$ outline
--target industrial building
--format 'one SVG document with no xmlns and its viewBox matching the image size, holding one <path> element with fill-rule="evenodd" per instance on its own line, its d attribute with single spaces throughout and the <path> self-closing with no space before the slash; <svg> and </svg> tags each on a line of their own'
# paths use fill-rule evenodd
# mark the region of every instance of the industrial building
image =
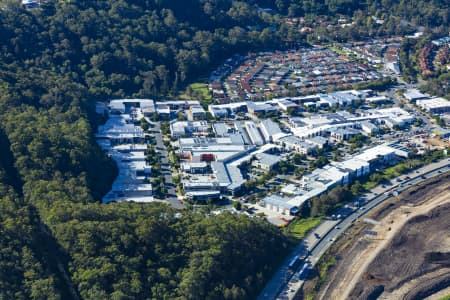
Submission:
<svg viewBox="0 0 450 300">
<path fill-rule="evenodd" d="M 370 163 L 360 159 L 356 158 L 352 158 L 341 162 L 332 162 L 331 164 L 339 169 L 347 171 L 349 174 L 350 181 L 352 179 L 369 175 L 370 171 Z"/>
<path fill-rule="evenodd" d="M 116 163 L 119 171 L 118 175 L 114 181 L 111 189 L 103 198 L 103 203 L 121 201 L 149 202 L 153 201 L 152 190 L 152 185 L 148 182 L 151 175 L 151 167 L 146 163 L 145 154 L 147 147 L 143 131 L 140 125 L 135 125 L 135 121 L 143 117 L 143 113 L 142 109 L 151 109 L 153 101 L 149 100 L 123 99 L 121 100 L 113 100 L 108 104 L 110 116 L 104 125 L 99 126 L 96 136 L 97 142 L 102 149 L 107 152 Z"/>
<path fill-rule="evenodd" d="M 387 103 L 391 101 L 388 97 L 384 96 L 376 96 L 372 97 L 369 97 L 364 100 L 368 103 L 379 104 Z"/>
<path fill-rule="evenodd" d="M 309 143 L 293 135 L 288 135 L 278 140 L 277 143 L 284 147 L 287 150 L 296 152 L 300 154 L 305 155 L 309 154 L 314 150 L 318 148 L 318 145 L 316 144 Z"/>
<path fill-rule="evenodd" d="M 321 136 L 336 135 L 337 138 L 346 138 L 356 132 L 352 129 L 362 129 L 367 132 L 373 133 L 377 131 L 370 123 L 392 127 L 397 126 L 401 128 L 414 122 L 415 117 L 403 109 L 396 107 L 390 108 L 364 110 L 358 117 L 345 111 L 340 111 L 335 113 L 325 114 L 321 114 L 306 118 L 301 118 L 297 117 L 289 119 L 290 129 L 293 134 L 302 139 L 311 138 Z"/>
<path fill-rule="evenodd" d="M 293 204 L 289 203 L 290 198 L 279 195 L 274 194 L 269 196 L 264 197 L 261 201 L 261 205 L 269 209 L 285 215 L 295 215 L 299 212 L 299 208 Z"/>
<path fill-rule="evenodd" d="M 250 140 L 253 145 L 257 145 L 259 146 L 264 144 L 264 141 L 258 129 L 253 121 L 245 121 L 245 128 Z"/>
<path fill-rule="evenodd" d="M 206 112 L 201 105 L 191 105 L 189 109 L 187 114 L 190 121 L 198 120 L 202 120 L 206 118 Z"/>
<path fill-rule="evenodd" d="M 123 144 L 136 144 L 143 143 L 145 139 L 143 129 L 139 126 L 135 126 L 133 120 L 131 116 L 126 114 L 121 115 L 111 115 L 110 117 L 104 125 L 99 126 L 98 132 L 96 135 L 97 139 L 104 139 L 108 140 L 111 146 Z"/>
<path fill-rule="evenodd" d="M 328 139 L 325 138 L 320 136 L 316 136 L 309 138 L 305 139 L 306 142 L 313 145 L 318 147 L 319 149 L 323 149 L 327 144 L 328 146 Z"/>
<path fill-rule="evenodd" d="M 180 167 L 181 171 L 192 174 L 204 174 L 208 173 L 209 169 L 209 167 L 207 163 L 205 162 L 188 162 L 184 161 L 180 163 Z"/>
<path fill-rule="evenodd" d="M 207 135 L 210 131 L 209 124 L 205 121 L 171 121 L 170 126 L 171 138 L 187 137 L 196 136 L 203 136 Z"/>
<path fill-rule="evenodd" d="M 428 99 L 431 98 L 427 95 L 420 92 L 419 90 L 415 89 L 408 89 L 403 95 L 406 99 L 412 102 L 416 102 L 418 100 Z"/>
<path fill-rule="evenodd" d="M 336 140 L 337 141 L 345 141 L 351 138 L 360 134 L 361 132 L 352 128 L 334 128 L 329 130 L 330 136 Z"/>
<path fill-rule="evenodd" d="M 287 99 L 273 99 L 276 101 L 274 101 L 279 107 L 281 109 L 286 112 L 289 110 L 293 110 L 296 111 L 300 109 L 298 105 L 295 103 Z"/>
<path fill-rule="evenodd" d="M 362 121 L 360 124 L 363 132 L 369 135 L 374 134 L 379 132 L 379 128 L 374 124 L 369 121 Z"/>
<path fill-rule="evenodd" d="M 226 137 L 230 136 L 229 128 L 227 124 L 226 123 L 218 122 L 217 122 L 212 124 L 213 131 L 216 137 Z"/>
<path fill-rule="evenodd" d="M 155 112 L 155 105 L 153 100 L 149 99 L 117 99 L 109 101 L 109 112 L 112 114 L 129 114 L 132 108 L 136 108 L 140 109 L 144 115 L 149 115 Z"/>
<path fill-rule="evenodd" d="M 248 101 L 247 104 L 247 108 L 248 112 L 254 115 L 259 116 L 263 116 L 270 113 L 276 113 L 277 111 L 277 109 L 275 107 L 268 103 L 260 103 Z"/>
<path fill-rule="evenodd" d="M 430 98 L 432 99 L 428 99 L 418 100 L 416 101 L 416 105 L 420 107 L 422 109 L 432 114 L 439 115 L 437 114 L 442 114 L 450 112 L 450 101 L 447 100 L 443 98 Z"/>
<path fill-rule="evenodd" d="M 214 118 L 218 119 L 225 118 L 229 116 L 229 114 L 228 110 L 224 108 L 216 107 L 213 105 L 209 105 L 208 108 L 208 110 Z"/>
<path fill-rule="evenodd" d="M 289 197 L 283 197 L 283 201 L 269 201 L 270 205 L 264 205 L 268 208 L 277 212 L 284 211 L 289 207 L 295 207 L 299 208 L 303 203 L 328 191 L 334 187 L 347 184 L 358 178 L 369 175 L 371 171 L 377 168 L 393 164 L 400 159 L 408 157 L 409 154 L 407 149 L 395 143 L 389 143 L 380 145 L 367 149 L 356 155 L 342 162 L 333 162 L 308 174 L 303 176 L 300 183 L 288 185 L 280 191 Z"/>
<path fill-rule="evenodd" d="M 112 148 L 109 149 L 109 153 L 118 166 L 119 173 L 113 183 L 112 188 L 103 198 L 103 202 L 106 203 L 114 201 L 126 201 L 145 202 L 153 200 L 152 195 L 152 185 L 147 180 L 151 174 L 151 167 L 145 162 L 144 149 L 134 149 L 129 146 L 125 145 Z"/>
<path fill-rule="evenodd" d="M 275 155 L 264 153 L 259 153 L 254 156 L 255 160 L 253 160 L 252 165 L 257 168 L 266 172 L 271 170 L 281 161 L 281 157 L 277 155 Z"/>
<path fill-rule="evenodd" d="M 270 119 L 266 119 L 261 122 L 260 125 L 261 132 L 267 144 L 268 143 L 273 142 L 277 140 L 281 137 L 285 135 L 281 130 L 278 124 L 274 122 Z"/>
</svg>

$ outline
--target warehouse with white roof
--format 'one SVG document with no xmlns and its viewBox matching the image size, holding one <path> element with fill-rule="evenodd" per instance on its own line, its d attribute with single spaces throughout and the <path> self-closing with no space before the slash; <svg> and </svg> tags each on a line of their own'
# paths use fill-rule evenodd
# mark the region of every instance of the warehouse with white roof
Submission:
<svg viewBox="0 0 450 300">
<path fill-rule="evenodd" d="M 432 99 L 429 99 L 417 100 L 415 104 L 424 110 L 432 114 L 442 114 L 450 112 L 450 101 L 447 100 L 443 98 L 430 98 Z"/>
<path fill-rule="evenodd" d="M 319 196 L 334 187 L 347 184 L 359 177 L 370 175 L 371 166 L 376 164 L 383 163 L 388 165 L 396 161 L 399 157 L 403 158 L 408 157 L 408 150 L 398 144 L 393 143 L 376 146 L 365 150 L 359 154 L 342 162 L 334 162 L 303 176 L 300 183 L 293 185 L 287 186 L 281 191 L 292 198 L 286 202 L 291 206 L 300 207 L 306 201 Z M 279 201 L 270 201 L 270 205 L 265 206 L 277 212 L 285 210 L 286 206 Z"/>
</svg>

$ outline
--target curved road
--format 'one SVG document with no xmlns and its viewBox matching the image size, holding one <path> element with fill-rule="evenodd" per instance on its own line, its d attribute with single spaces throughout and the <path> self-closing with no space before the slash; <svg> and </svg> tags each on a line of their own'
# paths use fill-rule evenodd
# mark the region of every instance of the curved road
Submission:
<svg viewBox="0 0 450 300">
<path fill-rule="evenodd" d="M 343 233 L 353 222 L 387 199 L 392 197 L 392 193 L 399 193 L 429 178 L 433 177 L 450 170 L 450 159 L 446 158 L 438 162 L 430 164 L 407 174 L 400 176 L 401 182 L 396 181 L 398 178 L 392 180 L 387 184 L 378 186 L 363 195 L 366 199 L 365 206 L 355 210 L 342 220 L 327 220 L 323 222 L 310 233 L 307 236 L 291 253 L 260 294 L 257 299 L 262 300 L 285 299 L 293 299 L 302 286 L 304 281 L 298 279 L 296 272 L 294 274 L 288 270 L 287 266 L 292 258 L 296 255 L 309 253 L 307 259 L 314 266 L 339 235 Z M 410 179 L 404 180 L 408 175 Z"/>
</svg>

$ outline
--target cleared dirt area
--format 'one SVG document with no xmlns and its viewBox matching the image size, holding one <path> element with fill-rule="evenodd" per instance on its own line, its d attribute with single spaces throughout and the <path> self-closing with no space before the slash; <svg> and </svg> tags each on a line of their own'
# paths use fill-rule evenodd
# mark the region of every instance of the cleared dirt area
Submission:
<svg viewBox="0 0 450 300">
<path fill-rule="evenodd" d="M 306 284 L 304 291 L 306 295 L 320 284 L 316 299 L 423 299 L 440 291 L 450 286 L 450 173 L 413 188 L 386 202 L 367 216 L 375 225 L 359 220 L 332 248 L 330 254 L 336 257 L 337 264 L 331 269 L 323 283 L 316 279 Z"/>
</svg>

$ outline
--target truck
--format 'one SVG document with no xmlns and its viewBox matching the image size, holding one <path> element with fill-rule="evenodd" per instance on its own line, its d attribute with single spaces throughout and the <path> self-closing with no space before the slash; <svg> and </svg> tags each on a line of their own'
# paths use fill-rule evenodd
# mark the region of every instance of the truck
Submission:
<svg viewBox="0 0 450 300">
<path fill-rule="evenodd" d="M 302 266 L 300 270 L 297 274 L 298 279 L 300 280 L 304 280 L 306 279 L 308 275 L 310 270 L 311 270 L 311 263 L 308 261 L 306 261 Z"/>
<path fill-rule="evenodd" d="M 293 257 L 288 265 L 288 269 L 291 271 L 295 271 L 298 266 L 299 265 L 301 261 L 300 260 L 300 255 L 297 255 Z"/>
<path fill-rule="evenodd" d="M 308 253 L 307 252 L 305 253 L 299 254 L 293 257 L 290 262 L 288 266 L 288 269 L 293 272 L 295 272 L 295 271 L 298 267 L 307 257 Z"/>
</svg>

